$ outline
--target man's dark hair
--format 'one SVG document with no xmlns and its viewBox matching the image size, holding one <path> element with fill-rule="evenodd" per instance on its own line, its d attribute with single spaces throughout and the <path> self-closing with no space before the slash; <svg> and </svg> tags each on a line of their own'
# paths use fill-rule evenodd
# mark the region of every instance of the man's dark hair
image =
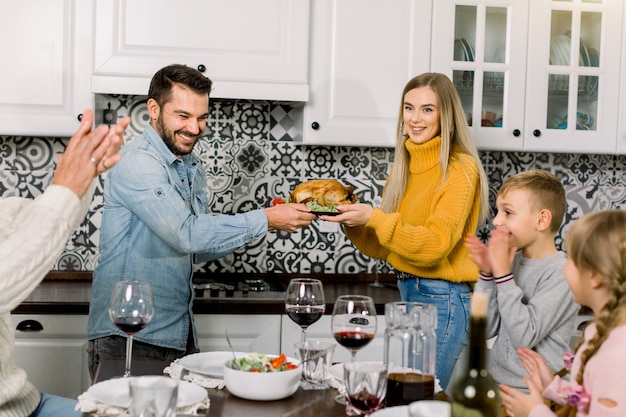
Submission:
<svg viewBox="0 0 626 417">
<path fill-rule="evenodd" d="M 154 99 L 161 107 L 167 103 L 170 99 L 173 85 L 178 84 L 185 87 L 198 94 L 210 94 L 212 83 L 210 79 L 197 70 L 180 64 L 172 64 L 161 69 L 155 73 L 151 81 L 148 94 L 148 98 Z"/>
</svg>

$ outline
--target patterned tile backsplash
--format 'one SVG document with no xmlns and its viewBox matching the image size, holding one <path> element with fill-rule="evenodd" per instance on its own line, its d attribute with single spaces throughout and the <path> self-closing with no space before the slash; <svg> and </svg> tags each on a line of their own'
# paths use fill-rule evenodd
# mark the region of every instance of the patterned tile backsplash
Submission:
<svg viewBox="0 0 626 417">
<path fill-rule="evenodd" d="M 379 205 L 382 188 L 393 159 L 393 150 L 388 148 L 303 146 L 298 143 L 302 135 L 301 116 L 302 106 L 275 102 L 235 100 L 212 100 L 207 131 L 195 149 L 205 165 L 210 205 L 212 212 L 230 214 L 268 206 L 272 198 L 286 195 L 299 182 L 313 178 L 335 178 L 355 187 L 361 201 Z M 388 265 L 368 258 L 359 253 L 335 223 L 314 222 L 311 226 L 293 233 L 270 232 L 265 239 L 255 242 L 219 260 L 196 266 L 200 271 L 217 272 L 355 273 L 390 270 Z M 623 207 L 626 203 L 626 161 L 623 156 L 508 152 L 480 152 L 489 180 L 492 205 L 503 179 L 524 170 L 540 168 L 554 172 L 564 183 L 568 198 L 568 208 L 565 221 L 556 239 L 559 247 L 569 224 L 583 214 L 598 210 Z M 0 136 L 0 197 L 16 196 L 33 197 L 39 194 L 51 181 L 57 154 L 64 150 L 69 138 Z M 103 175 L 86 219 L 68 242 L 54 269 L 72 271 L 92 271 L 98 259 L 99 230 L 103 203 L 102 184 L 107 178 Z M 144 96 L 98 95 L 96 99 L 96 123 L 108 123 L 128 115 L 133 119 L 126 135 L 126 141 L 142 132 L 149 119 Z M 484 238 L 488 232 L 485 228 L 479 234 Z"/>
</svg>

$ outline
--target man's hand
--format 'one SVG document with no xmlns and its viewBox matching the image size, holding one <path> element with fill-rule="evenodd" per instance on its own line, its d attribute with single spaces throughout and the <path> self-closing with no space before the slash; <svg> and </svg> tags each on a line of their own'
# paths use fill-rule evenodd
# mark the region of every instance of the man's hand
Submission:
<svg viewBox="0 0 626 417">
<path fill-rule="evenodd" d="M 292 232 L 298 229 L 309 225 L 316 219 L 316 215 L 310 213 L 311 209 L 304 204 L 292 203 L 287 204 L 280 204 L 273 207 L 266 208 L 265 210 L 268 220 L 268 226 L 269 230 L 275 230 L 275 229 Z"/>
</svg>

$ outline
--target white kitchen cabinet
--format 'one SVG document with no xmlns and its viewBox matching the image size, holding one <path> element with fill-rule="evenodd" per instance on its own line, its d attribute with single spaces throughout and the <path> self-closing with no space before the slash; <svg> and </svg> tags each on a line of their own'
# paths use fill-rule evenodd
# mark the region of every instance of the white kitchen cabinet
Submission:
<svg viewBox="0 0 626 417">
<path fill-rule="evenodd" d="M 351 359 L 351 354 L 347 349 L 337 343 L 332 334 L 331 325 L 332 315 L 324 315 L 321 319 L 312 325 L 307 330 L 307 340 L 322 340 L 336 344 L 332 360 L 334 362 L 349 362 Z M 367 345 L 358 351 L 356 358 L 359 360 L 383 361 L 384 346 L 385 319 L 384 315 L 378 315 L 376 337 Z M 291 356 L 295 356 L 294 344 L 301 340 L 301 328 L 286 315 L 282 315 L 282 324 L 281 351 Z"/>
<path fill-rule="evenodd" d="M 235 351 L 280 354 L 280 347 L 281 315 L 214 315 L 196 314 L 194 317 L 198 336 L 199 351 L 230 351 L 226 338 L 227 331 Z"/>
<path fill-rule="evenodd" d="M 504 0 L 496 2 L 489 0 L 442 0 L 433 3 L 433 22 L 451 21 L 451 25 L 433 24 L 432 55 L 432 70 L 450 75 L 457 87 L 470 122 L 472 134 L 480 149 L 539 151 L 575 153 L 579 152 L 616 153 L 620 72 L 622 36 L 623 4 L 621 0 L 568 1 L 546 0 Z"/>
<path fill-rule="evenodd" d="M 308 97 L 307 77 L 309 30 L 309 0 L 271 0 L 184 0 L 173 2 L 166 0 L 95 0 L 95 33 L 93 79 L 93 92 L 98 93 L 147 95 L 150 79 L 157 70 L 169 64 L 178 63 L 205 70 L 206 75 L 214 82 L 212 97 L 225 98 L 305 101 Z"/>
<path fill-rule="evenodd" d="M 82 0 L 25 0 L 7 3 L 0 14 L 0 54 L 4 63 L 0 69 L 0 135 L 71 136 L 79 125 L 78 117 L 86 107 L 93 107 L 93 96 L 90 91 L 91 29 L 90 24 L 91 2 Z"/>
<path fill-rule="evenodd" d="M 312 2 L 310 73 L 311 95 L 304 109 L 303 144 L 319 145 L 372 146 L 395 147 L 397 122 L 402 90 L 407 81 L 414 76 L 429 70 L 431 15 L 431 0 L 397 0 L 391 5 L 387 0 L 326 0 Z"/>
<path fill-rule="evenodd" d="M 89 387 L 91 383 L 87 363 L 87 315 L 29 315 L 17 314 L 12 316 L 15 328 L 22 327 L 32 330 L 16 330 L 15 337 L 14 363 L 27 372 L 28 378 L 40 391 L 71 398 L 76 398 Z M 36 331 L 36 322 L 42 326 L 42 330 Z"/>
</svg>

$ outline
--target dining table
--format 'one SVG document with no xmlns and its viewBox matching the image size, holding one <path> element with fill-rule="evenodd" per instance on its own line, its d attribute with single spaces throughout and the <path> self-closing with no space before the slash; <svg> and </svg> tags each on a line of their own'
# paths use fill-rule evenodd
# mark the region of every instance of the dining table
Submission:
<svg viewBox="0 0 626 417">
<path fill-rule="evenodd" d="M 282 400 L 268 401 L 253 401 L 240 398 L 228 392 L 227 388 L 215 389 L 207 389 L 210 402 L 210 406 L 205 416 L 212 417 L 242 417 L 246 416 L 265 417 L 346 417 L 345 406 L 335 401 L 338 391 L 333 388 L 318 390 L 305 390 L 300 388 L 291 396 Z M 121 376 L 124 371 L 124 360 L 102 360 L 94 377 L 94 383 Z M 171 363 L 157 360 L 147 360 L 143 361 L 135 360 L 132 365 L 132 374 L 136 376 L 145 375 L 163 375 L 163 370 Z M 437 400 L 447 401 L 447 397 L 443 391 L 435 396 Z M 93 417 L 89 414 L 84 414 L 84 417 Z"/>
</svg>

